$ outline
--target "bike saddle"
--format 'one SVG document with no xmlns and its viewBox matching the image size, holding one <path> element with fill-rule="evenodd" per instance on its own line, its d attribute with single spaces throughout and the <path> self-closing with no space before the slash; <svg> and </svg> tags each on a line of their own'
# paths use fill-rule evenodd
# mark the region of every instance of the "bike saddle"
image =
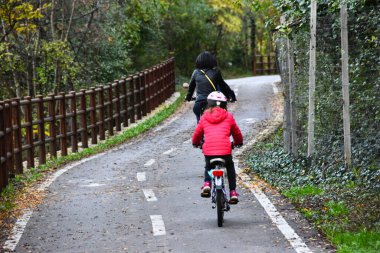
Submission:
<svg viewBox="0 0 380 253">
<path fill-rule="evenodd" d="M 226 165 L 225 164 L 225 160 L 222 158 L 214 158 L 210 160 L 210 164 L 213 166 L 217 165 L 222 166 Z"/>
</svg>

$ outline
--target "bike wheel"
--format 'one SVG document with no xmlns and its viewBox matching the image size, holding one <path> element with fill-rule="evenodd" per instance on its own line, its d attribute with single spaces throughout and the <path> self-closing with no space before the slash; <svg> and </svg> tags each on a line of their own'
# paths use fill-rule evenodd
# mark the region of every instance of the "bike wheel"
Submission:
<svg viewBox="0 0 380 253">
<path fill-rule="evenodd" d="M 222 227 L 223 226 L 224 212 L 224 194 L 222 190 L 217 190 L 216 193 L 216 197 L 217 213 L 218 223 L 218 227 Z"/>
</svg>

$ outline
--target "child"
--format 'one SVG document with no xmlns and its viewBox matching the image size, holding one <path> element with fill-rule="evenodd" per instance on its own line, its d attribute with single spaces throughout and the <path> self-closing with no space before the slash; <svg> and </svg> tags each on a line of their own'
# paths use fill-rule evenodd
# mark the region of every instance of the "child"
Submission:
<svg viewBox="0 0 380 253">
<path fill-rule="evenodd" d="M 236 175 L 231 153 L 232 151 L 230 140 L 230 134 L 233 137 L 235 146 L 241 146 L 243 143 L 243 137 L 239 128 L 236 123 L 232 114 L 227 111 L 227 99 L 221 92 L 215 91 L 209 94 L 207 98 L 208 109 L 206 109 L 199 122 L 192 137 L 192 143 L 195 147 L 200 146 L 203 135 L 204 137 L 204 142 L 202 148 L 205 158 L 206 163 L 205 170 L 205 181 L 202 190 L 201 197 L 210 197 L 211 178 L 208 173 L 210 169 L 210 160 L 217 157 L 224 158 L 227 171 L 230 193 L 230 204 L 237 204 L 238 200 L 238 195 L 236 191 Z"/>
</svg>

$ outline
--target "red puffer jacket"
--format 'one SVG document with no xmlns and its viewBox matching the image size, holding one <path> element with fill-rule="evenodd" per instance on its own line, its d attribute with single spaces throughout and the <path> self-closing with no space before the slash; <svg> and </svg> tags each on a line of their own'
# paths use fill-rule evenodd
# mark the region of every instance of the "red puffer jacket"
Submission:
<svg viewBox="0 0 380 253">
<path fill-rule="evenodd" d="M 230 136 L 232 135 L 236 145 L 242 144 L 243 140 L 243 137 L 239 128 L 236 123 L 234 118 L 232 114 L 225 110 L 219 107 L 215 107 L 210 110 L 209 109 L 205 111 L 198 124 L 192 137 L 192 141 L 193 145 L 200 145 L 201 139 L 204 134 L 204 143 L 202 148 L 204 155 L 210 156 L 219 155 L 228 155 L 232 152 L 230 140 Z"/>
</svg>

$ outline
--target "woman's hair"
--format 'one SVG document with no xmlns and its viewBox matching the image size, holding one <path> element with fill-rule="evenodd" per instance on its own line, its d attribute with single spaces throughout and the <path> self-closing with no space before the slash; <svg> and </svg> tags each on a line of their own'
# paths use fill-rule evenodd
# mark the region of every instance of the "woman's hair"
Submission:
<svg viewBox="0 0 380 253">
<path fill-rule="evenodd" d="M 195 62 L 195 67 L 198 69 L 211 69 L 217 66 L 217 62 L 216 59 L 210 52 L 206 51 L 198 55 Z"/>
</svg>

